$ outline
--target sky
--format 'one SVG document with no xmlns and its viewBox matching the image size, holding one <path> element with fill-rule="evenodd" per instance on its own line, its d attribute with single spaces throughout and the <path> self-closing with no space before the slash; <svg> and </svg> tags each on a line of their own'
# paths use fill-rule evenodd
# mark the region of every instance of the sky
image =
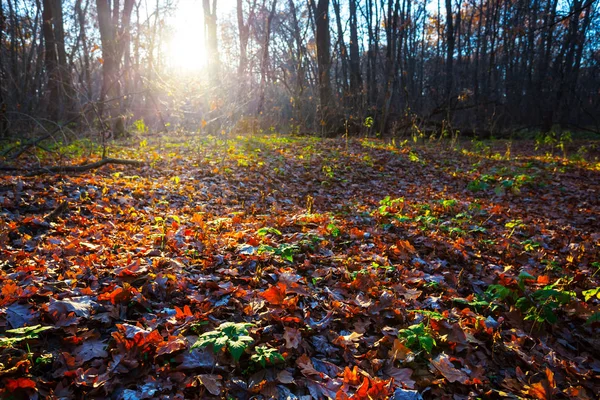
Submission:
<svg viewBox="0 0 600 400">
<path fill-rule="evenodd" d="M 203 19 L 202 0 L 179 0 L 176 6 L 176 10 L 172 18 L 172 22 L 174 29 L 174 33 L 169 44 L 169 58 L 172 67 L 184 72 L 192 72 L 201 69 L 205 64 L 207 56 L 205 48 L 203 25 Z M 236 0 L 217 0 L 217 12 L 218 16 L 228 13 L 236 7 Z"/>
</svg>

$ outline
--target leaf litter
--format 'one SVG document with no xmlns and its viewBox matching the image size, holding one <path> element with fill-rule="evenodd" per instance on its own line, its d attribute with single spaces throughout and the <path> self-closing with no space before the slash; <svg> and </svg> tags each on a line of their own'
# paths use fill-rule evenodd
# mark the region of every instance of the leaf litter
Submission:
<svg viewBox="0 0 600 400">
<path fill-rule="evenodd" d="M 525 142 L 510 160 L 436 146 L 398 146 L 370 139 L 341 141 L 275 136 L 173 140 L 136 153 L 147 161 L 142 168 L 107 165 L 95 172 L 69 176 L 0 177 L 1 212 L 0 217 L 0 391 L 15 398 L 300 398 L 370 399 L 471 398 L 593 398 L 600 390 L 600 347 L 598 340 L 600 297 L 599 164 L 538 156 Z M 67 209 L 48 223 L 43 216 L 59 206 Z"/>
</svg>

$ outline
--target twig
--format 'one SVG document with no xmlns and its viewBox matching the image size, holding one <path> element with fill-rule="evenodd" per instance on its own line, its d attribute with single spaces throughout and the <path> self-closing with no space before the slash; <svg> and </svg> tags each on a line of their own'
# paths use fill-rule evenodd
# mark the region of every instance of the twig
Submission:
<svg viewBox="0 0 600 400">
<path fill-rule="evenodd" d="M 84 172 L 101 167 L 107 164 L 129 165 L 136 166 L 142 166 L 146 163 L 142 162 L 144 161 L 111 158 L 104 158 L 100 160 L 92 163 L 80 165 L 60 166 L 43 167 L 33 170 L 32 170 L 0 164 L 0 170 L 9 171 L 15 171 L 24 173 L 28 176 L 42 175 L 48 173 L 67 173 L 71 172 L 75 173 L 80 172 Z"/>
</svg>

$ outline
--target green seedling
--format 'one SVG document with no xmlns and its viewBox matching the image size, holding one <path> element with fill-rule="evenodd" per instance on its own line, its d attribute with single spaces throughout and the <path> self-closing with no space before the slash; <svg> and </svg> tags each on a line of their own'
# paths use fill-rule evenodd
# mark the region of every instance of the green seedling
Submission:
<svg viewBox="0 0 600 400">
<path fill-rule="evenodd" d="M 241 323 L 225 322 L 214 330 L 201 335 L 191 348 L 192 349 L 211 346 L 215 354 L 225 349 L 229 352 L 237 363 L 241 356 L 250 344 L 254 342 L 253 338 L 249 336 L 248 328 L 254 326 L 254 324 L 248 323 Z"/>
</svg>

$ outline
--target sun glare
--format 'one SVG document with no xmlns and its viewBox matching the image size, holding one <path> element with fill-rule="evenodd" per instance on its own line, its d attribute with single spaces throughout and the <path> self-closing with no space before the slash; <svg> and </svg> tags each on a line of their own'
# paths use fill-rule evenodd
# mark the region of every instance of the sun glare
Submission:
<svg viewBox="0 0 600 400">
<path fill-rule="evenodd" d="M 171 22 L 174 30 L 171 38 L 168 44 L 168 63 L 176 70 L 184 72 L 190 72 L 197 71 L 204 67 L 206 58 L 205 44 L 203 28 L 203 18 L 201 2 L 196 0 L 179 0 L 176 12 Z"/>
</svg>

